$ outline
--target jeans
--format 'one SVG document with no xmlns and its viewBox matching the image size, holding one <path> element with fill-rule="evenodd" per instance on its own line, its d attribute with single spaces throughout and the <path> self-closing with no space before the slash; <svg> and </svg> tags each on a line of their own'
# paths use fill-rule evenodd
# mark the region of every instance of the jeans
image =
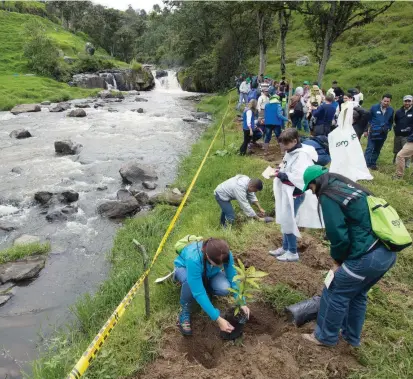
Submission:
<svg viewBox="0 0 413 379">
<path fill-rule="evenodd" d="M 356 259 L 350 260 L 346 260 L 336 272 L 333 280 L 328 289 L 325 287 L 322 294 L 315 333 L 316 338 L 322 343 L 330 346 L 337 344 L 340 330 L 341 328 L 343 338 L 349 343 L 354 346 L 359 346 L 361 333 L 365 318 L 368 297 L 367 296 L 368 292 L 396 262 L 396 253 L 390 251 L 381 244 L 370 252 Z"/>
<path fill-rule="evenodd" d="M 227 222 L 231 224 L 233 224 L 235 220 L 235 214 L 234 210 L 230 201 L 224 201 L 216 194 L 215 196 L 216 200 L 221 208 L 222 212 L 221 211 L 220 225 L 225 226 Z"/>
<path fill-rule="evenodd" d="M 291 116 L 292 127 L 298 129 L 296 130 L 300 130 L 302 129 L 301 125 L 303 117 L 303 115 L 302 113 L 297 115 L 296 113 L 293 113 Z"/>
<path fill-rule="evenodd" d="M 259 128 L 255 128 L 253 131 L 252 142 L 254 142 L 254 143 L 260 139 L 262 138 L 263 134 L 262 130 Z"/>
<path fill-rule="evenodd" d="M 304 131 L 308 133 L 309 131 L 309 124 L 307 119 L 305 115 L 302 119 L 302 123 L 304 130 Z M 298 129 L 301 130 L 301 128 Z"/>
<path fill-rule="evenodd" d="M 250 134 L 250 130 L 243 130 L 243 134 L 244 138 L 243 142 L 240 148 L 240 155 L 245 155 L 247 151 L 248 145 L 251 141 L 252 140 L 252 136 Z"/>
<path fill-rule="evenodd" d="M 248 100 L 247 95 L 246 93 L 240 93 L 239 96 L 239 101 L 237 106 L 236 109 L 239 110 L 243 102 L 246 104 L 248 104 Z"/>
<path fill-rule="evenodd" d="M 229 293 L 228 289 L 231 285 L 223 272 L 220 272 L 208 280 L 207 286 L 206 290 L 211 294 L 217 296 L 227 296 Z M 194 298 L 187 282 L 187 269 L 182 267 L 175 269 L 174 279 L 182 284 L 181 291 L 180 301 L 181 305 L 187 304 L 191 304 Z"/>
<path fill-rule="evenodd" d="M 275 137 L 276 135 L 277 140 L 281 133 L 281 126 L 277 125 L 265 125 L 265 137 L 264 141 L 265 143 L 269 143 L 270 142 L 272 137 L 272 133 L 274 133 Z"/>
<path fill-rule="evenodd" d="M 367 166 L 368 167 L 375 167 L 377 164 L 378 157 L 386 139 L 382 139 L 372 140 L 370 136 L 369 135 L 367 146 L 365 153 L 365 158 Z"/>
<path fill-rule="evenodd" d="M 285 251 L 289 251 L 292 253 L 297 253 L 297 237 L 292 233 L 290 234 L 283 234 L 283 246 L 282 246 Z M 302 195 L 294 198 L 294 216 L 296 216 L 299 208 L 303 202 L 305 198 L 305 194 Z"/>
</svg>

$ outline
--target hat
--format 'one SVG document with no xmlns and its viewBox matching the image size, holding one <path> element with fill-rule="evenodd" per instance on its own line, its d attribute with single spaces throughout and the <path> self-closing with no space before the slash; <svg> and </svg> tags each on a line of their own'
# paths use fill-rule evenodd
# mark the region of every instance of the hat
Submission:
<svg viewBox="0 0 413 379">
<path fill-rule="evenodd" d="M 250 77 L 249 79 L 248 77 L 246 80 L 246 83 L 250 83 L 251 81 Z"/>
<path fill-rule="evenodd" d="M 279 95 L 274 95 L 270 97 L 270 103 L 279 101 L 280 99 Z"/>
<path fill-rule="evenodd" d="M 306 85 L 310 85 L 310 82 L 308 81 L 304 81 L 303 84 Z"/>
<path fill-rule="evenodd" d="M 411 95 L 407 95 L 403 97 L 403 101 L 409 100 L 413 101 L 413 96 Z"/>
<path fill-rule="evenodd" d="M 328 169 L 319 165 L 312 165 L 314 166 L 309 166 L 305 171 L 303 177 L 304 181 L 304 185 L 303 192 L 307 190 L 310 183 L 311 182 L 317 178 L 327 173 L 328 173 Z"/>
<path fill-rule="evenodd" d="M 264 76 L 264 79 L 269 79 L 269 76 Z"/>
</svg>

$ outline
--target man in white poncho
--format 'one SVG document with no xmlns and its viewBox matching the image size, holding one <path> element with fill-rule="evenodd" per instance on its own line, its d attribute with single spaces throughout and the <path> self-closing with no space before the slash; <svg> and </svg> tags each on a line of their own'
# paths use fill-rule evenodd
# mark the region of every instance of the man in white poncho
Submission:
<svg viewBox="0 0 413 379">
<path fill-rule="evenodd" d="M 316 196 L 309 191 L 304 194 L 302 190 L 304 187 L 303 174 L 307 167 L 312 166 L 318 158 L 316 150 L 311 146 L 301 144 L 298 132 L 295 128 L 286 129 L 281 135 L 279 140 L 286 152 L 280 167 L 276 172 L 274 182 L 274 189 L 276 216 L 276 222 L 281 225 L 281 231 L 283 234 L 283 246 L 275 250 L 271 250 L 269 253 L 280 261 L 290 262 L 299 260 L 297 248 L 297 237 L 301 237 L 298 227 L 319 228 L 323 227 L 318 214 L 317 209 L 318 202 Z"/>
</svg>

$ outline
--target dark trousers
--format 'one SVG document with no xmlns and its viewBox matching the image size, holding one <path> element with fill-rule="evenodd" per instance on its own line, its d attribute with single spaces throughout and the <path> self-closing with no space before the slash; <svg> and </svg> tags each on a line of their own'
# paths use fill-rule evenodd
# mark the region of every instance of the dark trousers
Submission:
<svg viewBox="0 0 413 379">
<path fill-rule="evenodd" d="M 250 130 L 243 130 L 244 140 L 240 148 L 240 155 L 245 155 L 247 151 L 248 145 L 251 141 L 252 137 L 250 134 Z"/>
<path fill-rule="evenodd" d="M 379 156 L 386 139 L 375 139 L 373 140 L 369 135 L 367 146 L 365 153 L 365 158 L 367 166 L 368 167 L 376 167 Z"/>
</svg>

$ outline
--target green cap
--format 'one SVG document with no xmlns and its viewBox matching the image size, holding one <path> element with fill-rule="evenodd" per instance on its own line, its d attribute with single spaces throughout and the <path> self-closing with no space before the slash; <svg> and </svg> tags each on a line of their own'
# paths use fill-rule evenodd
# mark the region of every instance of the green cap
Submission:
<svg viewBox="0 0 413 379">
<path fill-rule="evenodd" d="M 308 81 L 304 81 L 303 84 L 306 85 L 310 85 L 310 82 Z"/>
<path fill-rule="evenodd" d="M 251 80 L 249 79 L 251 78 L 247 78 L 246 81 L 246 83 L 250 83 Z"/>
<path fill-rule="evenodd" d="M 312 165 L 314 166 L 309 166 L 305 171 L 303 177 L 304 181 L 304 185 L 303 192 L 307 190 L 310 183 L 311 182 L 317 178 L 327 173 L 328 173 L 328 169 L 319 165 Z"/>
<path fill-rule="evenodd" d="M 264 79 L 268 79 L 270 77 L 268 76 L 264 76 Z"/>
</svg>

